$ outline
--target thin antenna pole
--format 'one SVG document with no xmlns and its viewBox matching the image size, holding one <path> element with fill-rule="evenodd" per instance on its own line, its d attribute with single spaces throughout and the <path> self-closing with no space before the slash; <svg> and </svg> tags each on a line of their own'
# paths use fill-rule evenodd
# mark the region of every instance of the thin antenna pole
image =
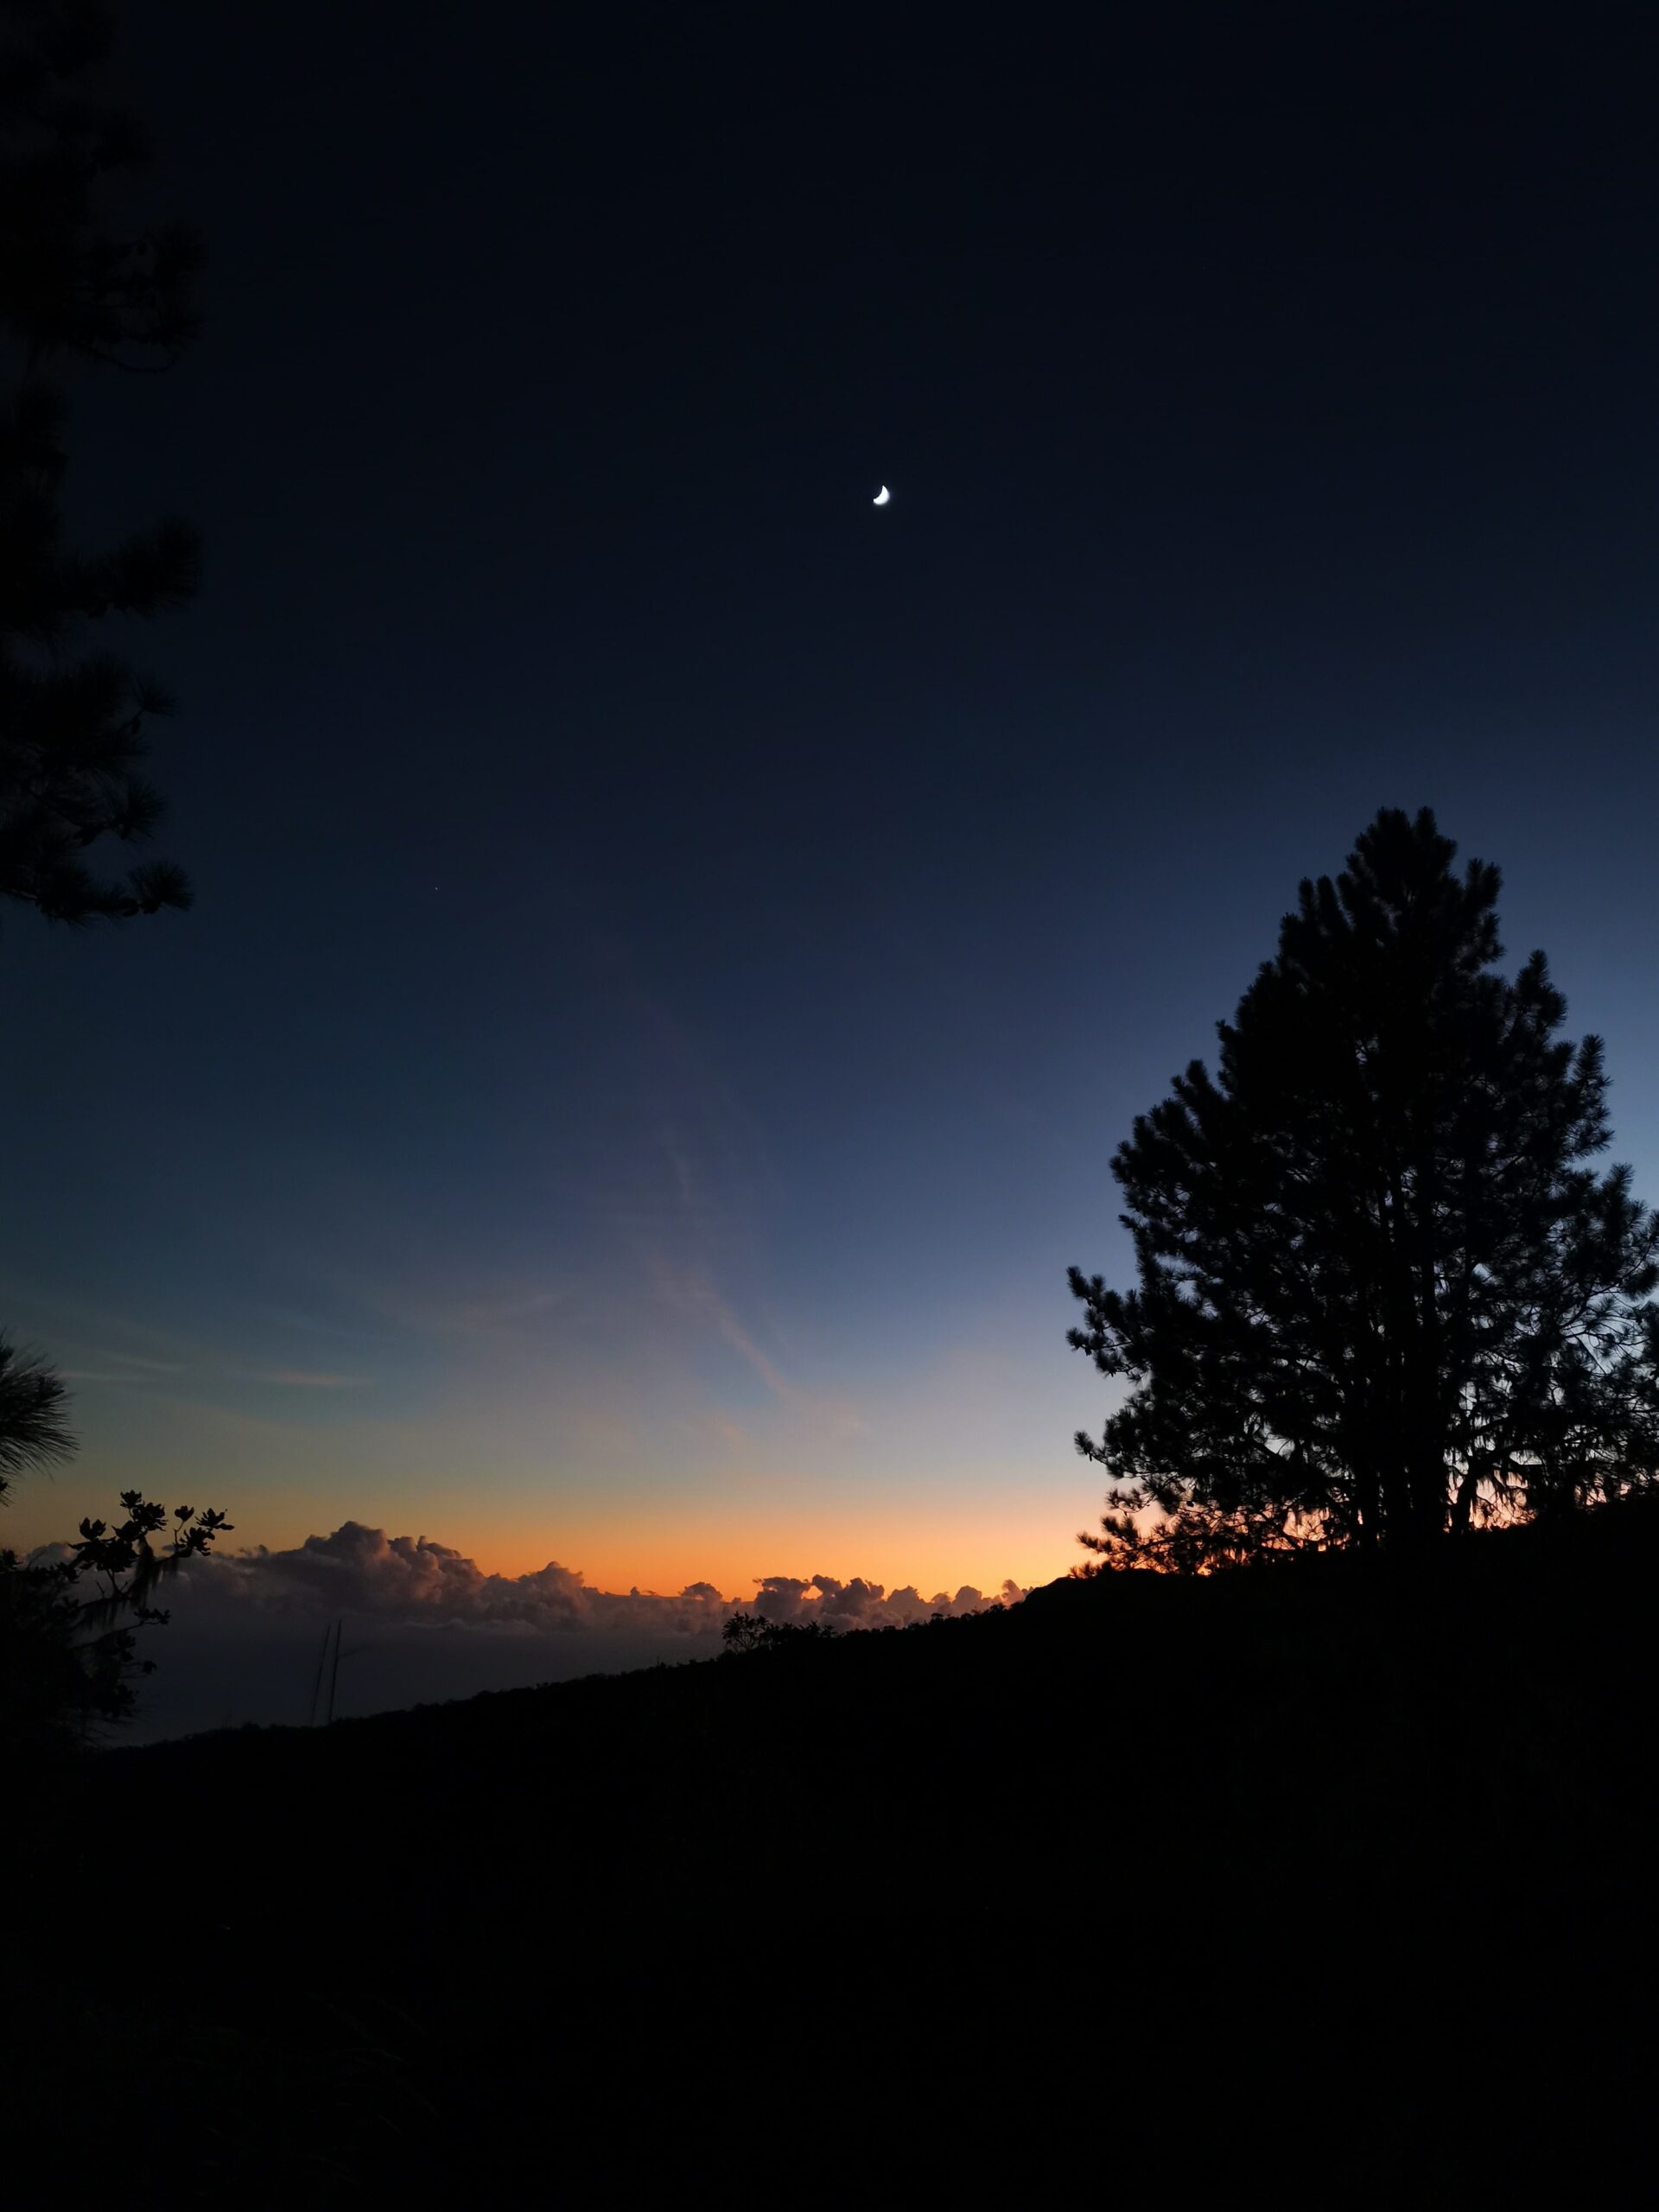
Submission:
<svg viewBox="0 0 1659 2212">
<path fill-rule="evenodd" d="M 308 1718 L 308 1726 L 315 1726 L 317 1721 L 323 1675 L 331 1630 L 326 1626 L 320 1650 Z"/>
<path fill-rule="evenodd" d="M 330 1681 L 327 1716 L 328 1726 L 332 1726 L 334 1718 L 335 1699 L 341 1653 L 340 1649 L 343 1628 L 343 1618 L 337 1619 L 334 1629 L 334 1655 Z"/>
</svg>

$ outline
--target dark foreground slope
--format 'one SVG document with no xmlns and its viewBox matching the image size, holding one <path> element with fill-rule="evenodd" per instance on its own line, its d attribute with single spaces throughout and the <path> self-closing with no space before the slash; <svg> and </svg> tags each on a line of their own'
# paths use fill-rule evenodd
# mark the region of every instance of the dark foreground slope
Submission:
<svg viewBox="0 0 1659 2212">
<path fill-rule="evenodd" d="M 1338 1560 L 1181 1585 L 1139 1577 L 1050 1587 L 1011 1613 L 343 1724 L 328 1732 L 252 1732 L 105 1756 L 32 1787 L 10 1911 L 22 1986 L 10 2074 L 14 2164 L 60 2142 L 70 2175 L 113 2158 L 156 2202 L 467 2200 L 493 2187 L 607 2199 L 645 2186 L 855 2196 L 961 2187 L 1007 2174 L 1046 2202 L 1148 2185 L 1181 2202 L 1270 2187 L 1295 2201 L 1479 2203 L 1548 2175 L 1586 2201 L 1618 2202 L 1646 2146 L 1653 2053 L 1657 1517 L 1634 1509 L 1562 1529 L 1485 1537 L 1414 1570 Z"/>
</svg>

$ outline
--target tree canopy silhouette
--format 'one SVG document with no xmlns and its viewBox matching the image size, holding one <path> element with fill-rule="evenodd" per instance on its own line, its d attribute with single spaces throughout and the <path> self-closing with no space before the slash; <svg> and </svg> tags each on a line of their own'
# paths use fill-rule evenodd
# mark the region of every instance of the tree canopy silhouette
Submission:
<svg viewBox="0 0 1659 2212">
<path fill-rule="evenodd" d="M 144 842 L 163 812 L 161 796 L 141 774 L 148 718 L 170 708 L 167 692 L 118 654 L 88 647 L 87 626 L 111 615 L 149 617 L 189 599 L 197 587 L 200 554 L 194 530 L 172 519 L 97 555 L 78 554 L 65 543 L 62 511 L 67 406 L 60 373 L 76 359 L 137 370 L 167 367 L 192 331 L 200 242 L 183 226 L 110 229 L 99 212 L 107 186 L 145 161 L 144 135 L 132 117 L 87 90 L 111 42 L 106 11 L 63 0 L 3 0 L 0 6 L 0 327 L 15 374 L 0 407 L 0 892 L 58 921 L 119 918 L 190 904 L 189 883 L 174 864 L 149 860 L 116 875 L 98 864 L 100 846 Z"/>
<path fill-rule="evenodd" d="M 159 1586 L 187 1563 L 209 1553 L 217 1537 L 233 1527 L 221 1511 L 175 1507 L 168 1528 L 167 1509 L 133 1491 L 121 1493 L 122 1520 L 113 1524 L 82 1518 L 79 1541 L 66 1548 L 64 1555 L 23 1561 L 10 1548 L 0 1549 L 0 1747 L 8 1756 L 81 1744 L 93 1738 L 103 1726 L 128 1719 L 135 1708 L 133 1678 L 154 1672 L 155 1661 L 136 1656 L 136 1631 L 168 1624 L 170 1614 L 150 1602 Z M 96 1595 L 79 1595 L 76 1585 L 90 1579 Z"/>
<path fill-rule="evenodd" d="M 75 1447 L 67 1419 L 67 1393 L 58 1373 L 37 1355 L 20 1351 L 0 1333 L 0 1503 L 5 1503 L 14 1478 L 71 1456 Z"/>
<path fill-rule="evenodd" d="M 1199 1568 L 1294 1546 L 1418 1542 L 1492 1518 L 1527 1517 L 1645 1487 L 1659 1461 L 1659 1313 L 1646 1300 L 1659 1279 L 1659 1227 L 1631 1195 L 1629 1169 L 1588 1167 L 1609 1135 L 1602 1042 L 1560 1039 L 1567 1007 L 1536 951 L 1511 982 L 1498 972 L 1497 868 L 1475 860 L 1454 872 L 1455 849 L 1427 810 L 1380 812 L 1336 880 L 1304 880 L 1278 944 L 1220 1034 L 1217 1074 L 1196 1059 L 1115 1154 L 1140 1283 L 1127 1293 L 1070 1270 L 1085 1318 L 1067 1340 L 1130 1390 L 1098 1438 L 1076 1440 L 1113 1478 L 1099 1532 L 1081 1537 L 1101 1565 Z"/>
<path fill-rule="evenodd" d="M 23 1560 L 10 1548 L 0 1548 L 0 1755 L 57 1748 L 89 1740 L 103 1725 L 125 1720 L 134 1709 L 133 1678 L 153 1672 L 155 1662 L 136 1657 L 136 1630 L 168 1624 L 169 1615 L 152 1602 L 161 1586 L 187 1562 L 204 1555 L 232 1525 L 219 1510 L 176 1506 L 168 1527 L 167 1509 L 135 1491 L 121 1492 L 122 1519 L 113 1523 L 83 1517 L 76 1542 Z M 8 1503 L 12 1479 L 70 1457 L 76 1446 L 67 1420 L 68 1395 L 59 1374 L 37 1354 L 21 1352 L 0 1334 L 0 1507 Z"/>
</svg>

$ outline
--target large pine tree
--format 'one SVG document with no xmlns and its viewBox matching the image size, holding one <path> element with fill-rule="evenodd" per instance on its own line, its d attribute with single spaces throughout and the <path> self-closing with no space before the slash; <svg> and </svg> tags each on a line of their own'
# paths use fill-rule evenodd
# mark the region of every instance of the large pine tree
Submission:
<svg viewBox="0 0 1659 2212">
<path fill-rule="evenodd" d="M 115 848 L 143 845 L 162 817 L 162 799 L 142 773 L 149 719 L 169 705 L 164 690 L 98 639 L 107 616 L 148 617 L 189 599 L 196 586 L 200 554 L 194 530 L 172 520 L 93 555 L 65 542 L 65 370 L 91 361 L 143 372 L 168 365 L 192 331 L 199 242 L 188 229 L 112 224 L 105 207 L 124 174 L 142 166 L 146 151 L 140 125 L 94 89 L 112 36 L 109 11 L 86 0 L 0 0 L 0 893 L 60 922 L 124 918 L 189 904 L 189 884 L 178 867 L 154 859 L 112 874 Z"/>
<path fill-rule="evenodd" d="M 1208 1567 L 1285 1546 L 1419 1542 L 1488 1520 L 1557 1511 L 1646 1484 L 1659 1464 L 1659 1317 L 1646 1299 L 1659 1280 L 1659 1227 L 1631 1195 L 1628 1169 L 1586 1165 L 1607 1143 L 1606 1078 L 1599 1039 L 1561 1039 L 1566 1006 L 1536 951 L 1512 981 L 1498 972 L 1497 869 L 1474 861 L 1459 874 L 1432 814 L 1385 810 L 1365 831 L 1337 880 L 1304 881 L 1279 944 L 1220 1033 L 1218 1073 L 1195 1060 L 1115 1155 L 1140 1282 L 1126 1294 L 1071 1270 L 1086 1318 L 1068 1340 L 1131 1389 L 1099 1438 L 1076 1440 L 1113 1478 L 1099 1533 L 1082 1536 L 1101 1566 Z"/>
</svg>

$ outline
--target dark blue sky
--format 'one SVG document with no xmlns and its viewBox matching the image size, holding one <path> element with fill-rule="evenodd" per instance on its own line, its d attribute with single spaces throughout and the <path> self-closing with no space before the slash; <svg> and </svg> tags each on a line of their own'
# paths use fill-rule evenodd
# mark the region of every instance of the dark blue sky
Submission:
<svg viewBox="0 0 1659 2212">
<path fill-rule="evenodd" d="M 1510 958 L 1544 944 L 1579 1027 L 1608 1035 L 1619 1151 L 1659 1191 L 1652 870 L 1659 515 L 1653 16 L 1644 8 L 1101 9 L 1080 37 L 1017 14 L 966 29 L 938 11 L 179 4 L 131 13 L 124 76 L 159 142 L 158 194 L 209 234 L 205 336 L 175 375 L 78 387 L 74 484 L 90 535 L 176 507 L 207 533 L 204 597 L 142 644 L 184 700 L 154 754 L 196 911 L 85 937 L 5 921 L 0 969 L 12 1054 L 0 1089 L 3 1313 L 77 1374 L 85 1456 L 26 1510 L 42 1525 L 100 1503 L 115 1474 L 211 1488 L 251 1539 L 285 1543 L 348 1516 L 423 1528 L 506 1568 L 557 1556 L 621 1587 L 817 1568 L 933 1583 L 1059 1572 L 1096 1486 L 1068 1439 L 1099 1417 L 1098 1384 L 1065 1345 L 1066 1262 L 1124 1269 L 1109 1154 L 1246 985 L 1302 874 L 1335 868 L 1377 806 L 1432 804 L 1464 850 L 1499 862 Z"/>
</svg>

